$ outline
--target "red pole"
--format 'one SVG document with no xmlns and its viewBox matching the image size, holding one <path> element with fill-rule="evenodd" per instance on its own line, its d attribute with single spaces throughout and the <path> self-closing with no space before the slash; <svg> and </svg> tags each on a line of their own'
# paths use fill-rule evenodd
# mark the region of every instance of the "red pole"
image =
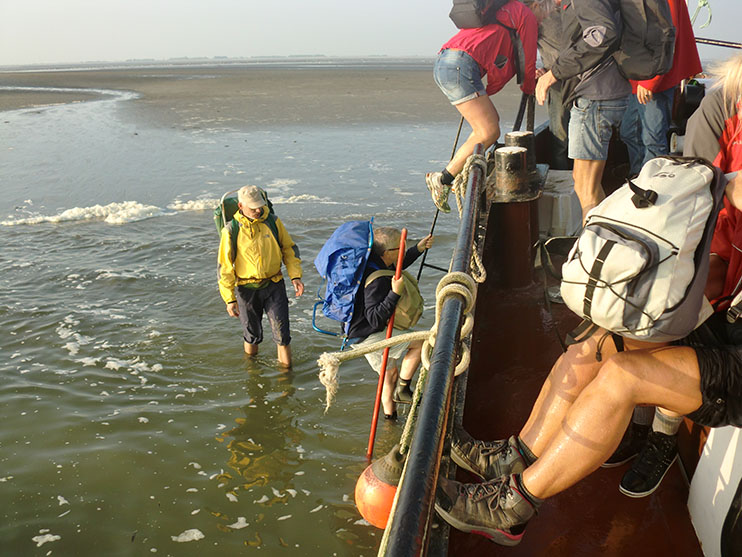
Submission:
<svg viewBox="0 0 742 557">
<path fill-rule="evenodd" d="M 372 457 L 374 445 L 382 394 L 384 383 L 389 352 L 390 348 L 388 347 L 384 349 L 381 368 L 380 370 L 372 421 L 368 446 L 366 457 L 370 461 Z M 407 229 L 403 227 L 401 234 L 398 257 L 395 272 L 395 279 L 400 279 L 405 253 Z M 394 314 L 392 314 L 388 324 L 386 335 L 386 339 L 389 339 L 392 335 L 394 320 Z"/>
</svg>

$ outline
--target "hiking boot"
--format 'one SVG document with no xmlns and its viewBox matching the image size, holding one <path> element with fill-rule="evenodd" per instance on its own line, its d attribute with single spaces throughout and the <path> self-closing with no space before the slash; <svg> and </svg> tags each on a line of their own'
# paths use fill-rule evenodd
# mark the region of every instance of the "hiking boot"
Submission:
<svg viewBox="0 0 742 557">
<path fill-rule="evenodd" d="M 600 466 L 604 468 L 610 468 L 622 465 L 634 458 L 639 454 L 645 443 L 651 427 L 647 425 L 636 424 L 632 422 L 627 429 L 619 445 L 612 455 Z"/>
<path fill-rule="evenodd" d="M 637 459 L 623 477 L 619 485 L 619 491 L 627 496 L 637 498 L 648 496 L 656 490 L 669 468 L 677 458 L 677 440 L 675 435 L 669 435 L 652 431 L 648 436 L 645 444 Z"/>
<path fill-rule="evenodd" d="M 445 213 L 449 213 L 451 209 L 448 203 L 448 197 L 451 190 L 451 186 L 442 183 L 442 172 L 435 172 L 431 173 L 427 173 L 425 178 L 427 186 L 430 192 L 434 204 L 439 210 Z"/>
<path fill-rule="evenodd" d="M 449 524 L 462 531 L 482 535 L 499 545 L 514 546 L 521 541 L 527 523 L 536 511 L 535 506 L 520 492 L 514 474 L 482 483 L 464 484 L 439 477 L 435 503 L 436 512 Z"/>
<path fill-rule="evenodd" d="M 476 440 L 462 428 L 454 428 L 451 450 L 451 458 L 458 466 L 475 474 L 486 481 L 515 473 L 520 473 L 526 468 L 526 464 L 519 450 L 515 436 L 505 440 L 489 441 Z"/>
<path fill-rule="evenodd" d="M 408 382 L 408 384 L 402 385 L 398 384 L 393 393 L 393 401 L 397 403 L 406 404 L 412 403 L 413 393 Z"/>
</svg>

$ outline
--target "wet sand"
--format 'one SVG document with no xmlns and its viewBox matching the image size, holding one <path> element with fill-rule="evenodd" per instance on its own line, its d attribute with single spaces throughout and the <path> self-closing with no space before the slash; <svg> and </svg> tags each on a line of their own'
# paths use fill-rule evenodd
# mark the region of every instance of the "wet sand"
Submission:
<svg viewBox="0 0 742 557">
<path fill-rule="evenodd" d="M 0 86 L 110 89 L 136 92 L 140 97 L 121 106 L 133 106 L 132 117 L 161 125 L 184 128 L 215 127 L 240 129 L 278 125 L 390 123 L 416 124 L 458 121 L 459 115 L 432 81 L 432 59 L 428 68 L 418 63 L 415 67 L 393 66 L 388 68 L 342 67 L 315 67 L 273 68 L 242 66 L 230 67 L 184 67 L 28 72 L 0 72 Z M 0 111 L 87 100 L 96 97 L 88 93 L 0 91 Z M 517 108 L 518 90 L 513 80 L 497 98 L 507 105 L 498 108 L 506 115 Z"/>
<path fill-rule="evenodd" d="M 446 121 L 456 117 L 456 111 L 449 105 L 432 80 L 432 70 L 393 68 L 389 69 L 345 68 L 303 68 L 299 69 L 242 67 L 227 68 L 183 67 L 25 73 L 0 72 L 0 86 L 80 88 L 110 89 L 136 92 L 141 96 L 133 102 L 150 118 L 162 124 L 187 127 L 207 123 L 239 128 L 265 125 L 380 122 L 398 121 L 404 123 Z M 0 91 L 0 111 L 92 99 L 95 95 L 84 93 L 13 91 Z"/>
</svg>

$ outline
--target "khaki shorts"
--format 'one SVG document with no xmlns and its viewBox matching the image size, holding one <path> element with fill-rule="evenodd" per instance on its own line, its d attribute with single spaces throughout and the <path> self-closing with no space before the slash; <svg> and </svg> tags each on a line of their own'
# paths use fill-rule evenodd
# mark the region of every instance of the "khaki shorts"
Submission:
<svg viewBox="0 0 742 557">
<path fill-rule="evenodd" d="M 409 348 L 409 342 L 405 342 L 398 345 L 390 347 L 386 370 L 398 368 L 398 361 L 403 358 Z M 352 350 L 362 348 L 371 344 L 385 340 L 386 336 L 386 330 L 384 330 L 370 335 L 361 342 L 351 345 Z M 383 357 L 384 349 L 378 351 L 369 353 L 365 355 L 366 359 L 374 370 L 378 373 L 380 373 Z M 392 337 L 408 332 L 410 331 L 394 331 Z"/>
</svg>

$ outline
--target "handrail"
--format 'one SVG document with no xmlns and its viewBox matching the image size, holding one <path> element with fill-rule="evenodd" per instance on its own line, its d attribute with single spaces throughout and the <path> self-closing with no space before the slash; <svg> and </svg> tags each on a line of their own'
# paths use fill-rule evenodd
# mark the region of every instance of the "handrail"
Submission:
<svg viewBox="0 0 742 557">
<path fill-rule="evenodd" d="M 454 368 L 457 362 L 457 347 L 466 303 L 462 296 L 456 295 L 446 299 L 443 303 L 435 345 L 432 352 L 428 378 L 423 395 L 415 431 L 408 453 L 395 505 L 386 528 L 379 555 L 399 557 L 422 555 L 428 540 L 428 530 L 433 507 L 444 437 L 454 383 Z M 484 181 L 483 173 L 479 165 L 473 165 L 469 177 L 457 242 L 453 255 L 451 267 L 452 272 L 469 272 L 479 210 L 480 190 Z M 483 154 L 482 144 L 476 144 L 474 154 Z"/>
<path fill-rule="evenodd" d="M 742 43 L 736 42 L 705 38 L 695 37 L 696 43 L 701 44 L 715 46 L 725 47 L 729 48 L 742 49 Z"/>
</svg>

